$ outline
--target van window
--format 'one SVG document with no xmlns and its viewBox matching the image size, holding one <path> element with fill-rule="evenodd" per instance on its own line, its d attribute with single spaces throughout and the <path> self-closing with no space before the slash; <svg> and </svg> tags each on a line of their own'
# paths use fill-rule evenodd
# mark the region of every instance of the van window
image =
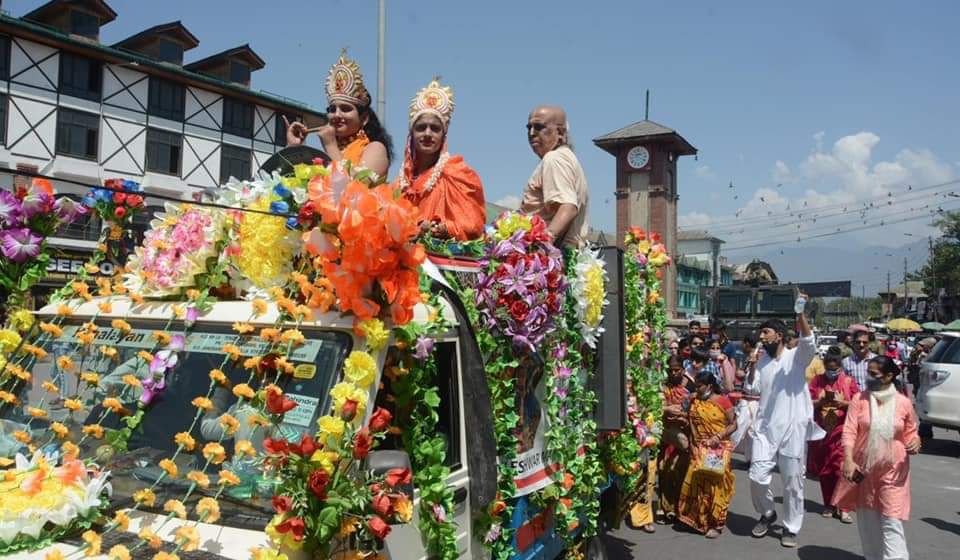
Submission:
<svg viewBox="0 0 960 560">
<path fill-rule="evenodd" d="M 953 337 L 947 336 L 938 341 L 924 362 L 933 363 L 960 364 L 960 339 Z"/>
</svg>

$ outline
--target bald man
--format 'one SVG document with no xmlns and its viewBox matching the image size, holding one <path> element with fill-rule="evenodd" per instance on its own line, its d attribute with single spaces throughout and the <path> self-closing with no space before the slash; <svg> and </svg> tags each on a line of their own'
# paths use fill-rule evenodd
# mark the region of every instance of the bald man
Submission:
<svg viewBox="0 0 960 560">
<path fill-rule="evenodd" d="M 563 109 L 555 106 L 541 106 L 531 111 L 527 125 L 528 141 L 532 149 L 541 160 L 524 188 L 521 210 L 525 212 L 537 213 L 547 222 L 549 231 L 557 247 L 580 248 L 586 241 L 587 231 L 588 185 L 582 168 L 571 147 L 567 118 Z"/>
</svg>

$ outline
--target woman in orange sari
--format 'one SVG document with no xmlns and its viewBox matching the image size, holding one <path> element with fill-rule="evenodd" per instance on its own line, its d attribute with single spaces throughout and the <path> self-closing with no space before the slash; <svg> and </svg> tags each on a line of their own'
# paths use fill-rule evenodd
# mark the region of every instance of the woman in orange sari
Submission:
<svg viewBox="0 0 960 560">
<path fill-rule="evenodd" d="M 683 484 L 679 501 L 677 518 L 685 524 L 705 534 L 706 538 L 711 539 L 719 537 L 726 523 L 728 508 L 735 491 L 735 476 L 727 459 L 725 466 L 725 472 L 719 476 L 699 469 L 700 457 L 707 450 L 731 445 L 729 437 L 737 428 L 732 404 L 727 397 L 721 395 L 715 376 L 710 371 L 703 371 L 696 377 L 696 393 L 689 406 L 688 417 L 690 427 L 692 459 Z"/>
<path fill-rule="evenodd" d="M 482 235 L 486 221 L 484 191 L 478 174 L 458 155 L 451 156 L 447 150 L 447 133 L 454 106 L 452 90 L 435 79 L 419 92 L 411 103 L 409 121 L 410 132 L 407 140 L 402 168 L 394 184 L 420 211 L 422 231 L 436 238 L 464 241 L 478 238 Z"/>
<path fill-rule="evenodd" d="M 325 151 L 334 162 L 348 161 L 355 166 L 367 168 L 383 179 L 387 176 L 391 158 L 391 139 L 370 106 L 371 100 L 358 65 L 342 51 L 339 60 L 331 67 L 326 82 L 328 101 L 327 116 L 330 124 L 320 127 L 317 131 Z M 287 131 L 287 146 L 296 146 L 304 143 L 309 132 L 305 124 L 298 122 L 290 123 L 284 115 Z"/>
</svg>

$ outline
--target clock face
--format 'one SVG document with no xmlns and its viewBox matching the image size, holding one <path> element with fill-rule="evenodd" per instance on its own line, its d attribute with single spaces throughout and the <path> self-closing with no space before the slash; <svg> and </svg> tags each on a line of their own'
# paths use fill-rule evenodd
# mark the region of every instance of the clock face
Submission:
<svg viewBox="0 0 960 560">
<path fill-rule="evenodd" d="M 641 169 L 646 167 L 650 161 L 650 152 L 643 146 L 634 146 L 627 154 L 627 162 L 630 167 L 634 169 Z"/>
</svg>

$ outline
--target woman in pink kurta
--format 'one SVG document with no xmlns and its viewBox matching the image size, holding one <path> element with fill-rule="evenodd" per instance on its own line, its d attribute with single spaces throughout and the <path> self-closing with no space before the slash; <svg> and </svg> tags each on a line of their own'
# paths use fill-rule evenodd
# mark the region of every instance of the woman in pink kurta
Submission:
<svg viewBox="0 0 960 560">
<path fill-rule="evenodd" d="M 858 524 L 864 556 L 868 560 L 909 559 L 902 522 L 909 517 L 911 503 L 909 475 L 909 455 L 919 452 L 918 425 L 911 400 L 897 391 L 893 383 L 901 370 L 891 358 L 879 356 L 870 360 L 868 367 L 867 389 L 850 403 L 843 431 L 844 462 L 843 467 L 844 480 L 839 484 L 834 497 L 834 505 L 841 509 L 857 510 Z"/>
<path fill-rule="evenodd" d="M 807 471 L 818 477 L 822 491 L 825 517 L 836 515 L 843 523 L 851 523 L 852 519 L 848 511 L 839 508 L 835 509 L 831 506 L 835 488 L 842 475 L 843 453 L 842 435 L 844 430 L 844 422 L 849 404 L 859 392 L 859 387 L 854 378 L 846 374 L 841 368 L 842 356 L 839 351 L 832 352 L 832 348 L 823 359 L 825 371 L 812 379 L 809 384 L 809 388 L 814 407 L 814 418 L 816 423 L 828 433 L 824 439 L 809 442 L 808 461 Z"/>
</svg>

